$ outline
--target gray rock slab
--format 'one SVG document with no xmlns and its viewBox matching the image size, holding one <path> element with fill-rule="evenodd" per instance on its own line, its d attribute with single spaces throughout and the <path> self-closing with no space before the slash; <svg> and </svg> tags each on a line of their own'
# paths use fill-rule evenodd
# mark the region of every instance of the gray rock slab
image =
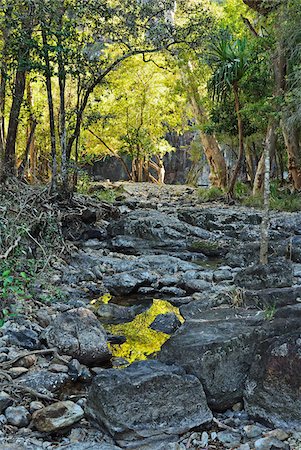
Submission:
<svg viewBox="0 0 301 450">
<path fill-rule="evenodd" d="M 242 270 L 241 272 L 237 273 L 234 279 L 235 284 L 243 288 L 254 290 L 261 289 L 289 287 L 293 285 L 293 267 L 290 261 L 281 259 L 281 260 L 273 262 L 267 265 L 255 264 Z"/>
<path fill-rule="evenodd" d="M 95 377 L 88 396 L 86 412 L 96 420 L 100 426 L 114 438 L 118 445 L 134 448 L 140 448 L 149 440 L 153 442 L 165 439 L 167 435 L 174 436 L 185 432 L 195 427 L 211 421 L 213 416 L 207 405 L 206 398 L 201 383 L 196 377 L 186 374 L 182 368 L 173 365 L 169 366 L 152 360 L 135 363 L 122 370 L 110 369 Z"/>
</svg>

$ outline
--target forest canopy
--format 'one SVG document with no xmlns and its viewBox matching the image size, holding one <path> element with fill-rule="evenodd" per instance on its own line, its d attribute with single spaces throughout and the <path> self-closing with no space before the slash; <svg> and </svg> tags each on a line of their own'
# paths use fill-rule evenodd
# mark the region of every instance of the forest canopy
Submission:
<svg viewBox="0 0 301 450">
<path fill-rule="evenodd" d="M 30 183 L 48 183 L 53 190 L 69 191 L 75 189 L 80 168 L 106 155 L 114 155 L 124 167 L 130 180 L 159 182 L 163 155 L 174 150 L 167 134 L 192 135 L 191 153 L 194 163 L 204 154 L 210 169 L 210 183 L 224 190 L 232 198 L 235 194 L 235 187 L 239 178 L 248 182 L 256 195 L 262 190 L 264 175 L 264 151 L 267 146 L 271 163 L 271 175 L 280 182 L 289 181 L 294 190 L 301 189 L 300 124 L 301 42 L 300 34 L 301 14 L 298 1 L 240 0 L 211 1 L 207 0 L 126 0 L 122 2 L 102 0 L 77 1 L 73 0 L 3 0 L 0 7 L 0 177 L 2 181 L 15 176 Z"/>
</svg>

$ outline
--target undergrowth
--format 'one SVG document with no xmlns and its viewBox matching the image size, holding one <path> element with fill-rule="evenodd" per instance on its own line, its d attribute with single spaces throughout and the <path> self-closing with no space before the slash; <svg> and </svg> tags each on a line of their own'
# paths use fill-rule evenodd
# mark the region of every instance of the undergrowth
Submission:
<svg viewBox="0 0 301 450">
<path fill-rule="evenodd" d="M 270 190 L 270 209 L 277 211 L 295 212 L 301 210 L 301 197 L 300 193 L 296 192 L 290 192 L 289 188 L 282 187 L 276 182 L 272 182 Z M 245 193 L 236 195 L 237 197 L 244 206 L 254 207 L 261 208 L 263 205 L 263 198 L 262 194 L 258 194 L 253 196 L 250 188 L 245 185 L 247 189 Z"/>
<path fill-rule="evenodd" d="M 221 200 L 224 196 L 224 192 L 220 189 L 216 187 L 213 186 L 209 188 L 199 188 L 198 191 L 198 195 L 200 200 L 204 202 L 214 201 Z"/>
<path fill-rule="evenodd" d="M 272 182 L 270 192 L 270 209 L 277 211 L 295 212 L 301 210 L 301 194 L 298 192 L 292 192 L 287 188 L 280 186 L 278 182 Z M 238 181 L 235 187 L 235 200 L 245 206 L 249 207 L 262 208 L 263 206 L 263 198 L 262 194 L 253 195 L 249 184 Z M 220 189 L 214 186 L 209 188 L 199 188 L 198 193 L 200 200 L 204 202 L 217 201 L 225 199 L 225 193 Z"/>
</svg>

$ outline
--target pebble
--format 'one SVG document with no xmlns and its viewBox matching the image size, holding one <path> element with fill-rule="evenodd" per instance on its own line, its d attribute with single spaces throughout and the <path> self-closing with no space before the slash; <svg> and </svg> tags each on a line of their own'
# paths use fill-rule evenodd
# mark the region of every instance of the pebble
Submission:
<svg viewBox="0 0 301 450">
<path fill-rule="evenodd" d="M 56 402 L 49 406 L 44 408 L 37 411 L 33 414 L 33 423 L 37 430 L 43 432 L 51 432 L 65 428 L 79 421 L 84 416 L 84 412 L 82 408 L 78 405 L 70 401 L 65 401 L 63 402 Z"/>
<path fill-rule="evenodd" d="M 280 440 L 283 441 L 287 440 L 289 438 L 289 434 L 285 431 L 281 429 L 275 429 L 270 431 L 266 433 L 265 432 L 265 437 L 275 437 L 275 438 Z"/>
<path fill-rule="evenodd" d="M 33 366 L 37 363 L 37 359 L 36 355 L 32 354 L 33 355 L 29 355 L 25 356 L 18 361 L 18 365 L 21 367 L 27 368 L 27 369 Z"/>
<path fill-rule="evenodd" d="M 261 426 L 255 425 L 245 425 L 243 429 L 247 438 L 252 439 L 261 436 L 264 430 Z"/>
<path fill-rule="evenodd" d="M 5 415 L 8 423 L 11 425 L 21 428 L 21 427 L 25 427 L 29 424 L 31 415 L 30 414 L 26 408 L 22 406 L 16 406 L 18 407 L 9 406 L 5 411 Z"/>
<path fill-rule="evenodd" d="M 4 414 L 1 414 L 0 417 L 0 427 L 7 424 L 7 420 Z"/>
<path fill-rule="evenodd" d="M 4 362 L 8 360 L 8 357 L 6 353 L 0 353 L 0 363 Z"/>
<path fill-rule="evenodd" d="M 226 448 L 231 448 L 235 447 L 239 445 L 241 441 L 241 435 L 237 433 L 226 431 L 222 431 L 217 433 L 217 437 L 220 442 L 223 443 Z"/>
<path fill-rule="evenodd" d="M 278 439 L 271 437 L 267 437 L 256 440 L 254 446 L 255 446 L 255 450 L 278 450 L 276 449 L 290 450 L 290 448 L 288 444 L 284 443 Z"/>
<path fill-rule="evenodd" d="M 13 367 L 8 370 L 9 375 L 13 378 L 17 378 L 22 375 L 28 372 L 28 369 L 24 367 Z"/>
<path fill-rule="evenodd" d="M 29 410 L 32 415 L 35 411 L 41 410 L 40 409 L 44 408 L 44 404 L 42 402 L 38 401 L 32 401 L 29 406 Z"/>
<path fill-rule="evenodd" d="M 243 409 L 243 403 L 241 402 L 239 402 L 237 403 L 232 406 L 232 410 L 235 412 L 242 411 Z"/>
<path fill-rule="evenodd" d="M 49 366 L 49 370 L 53 372 L 59 373 L 60 372 L 64 373 L 68 373 L 68 366 L 61 364 L 52 364 Z"/>
<path fill-rule="evenodd" d="M 201 436 L 201 446 L 203 447 L 207 447 L 208 445 L 209 440 L 209 436 L 207 432 L 203 432 Z"/>
<path fill-rule="evenodd" d="M 211 432 L 211 436 L 210 434 L 211 440 L 213 440 L 214 441 L 217 437 L 217 432 Z"/>
</svg>

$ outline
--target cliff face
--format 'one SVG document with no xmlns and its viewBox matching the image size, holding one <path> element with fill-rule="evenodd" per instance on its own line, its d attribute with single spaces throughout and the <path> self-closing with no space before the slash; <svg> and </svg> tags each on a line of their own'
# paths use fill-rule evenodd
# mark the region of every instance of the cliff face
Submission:
<svg viewBox="0 0 301 450">
<path fill-rule="evenodd" d="M 165 182 L 169 184 L 185 183 L 188 171 L 191 166 L 191 162 L 189 158 L 189 153 L 188 149 L 178 149 L 164 156 L 165 178 Z M 96 180 L 104 180 L 108 179 L 112 181 L 128 180 L 128 177 L 124 169 L 116 157 L 108 157 L 104 159 L 97 161 L 91 166 L 87 168 L 89 175 Z M 131 167 L 130 158 L 127 158 L 126 161 L 129 168 Z"/>
<path fill-rule="evenodd" d="M 192 133 L 186 133 L 183 135 L 178 135 L 177 133 L 171 132 L 165 137 L 168 141 L 176 150 L 164 155 L 165 179 L 166 184 L 183 184 L 187 182 L 189 172 L 193 164 L 190 158 L 190 147 L 194 137 Z M 124 169 L 118 160 L 114 157 L 109 156 L 104 159 L 97 161 L 96 160 L 92 166 L 85 167 L 90 176 L 96 180 L 100 181 L 108 179 L 112 181 L 128 180 L 128 177 Z M 205 185 L 209 184 L 209 169 L 204 157 L 203 155 L 200 162 L 199 178 L 198 183 L 201 185 Z M 131 160 L 128 156 L 125 160 L 130 170 L 131 165 Z"/>
</svg>

